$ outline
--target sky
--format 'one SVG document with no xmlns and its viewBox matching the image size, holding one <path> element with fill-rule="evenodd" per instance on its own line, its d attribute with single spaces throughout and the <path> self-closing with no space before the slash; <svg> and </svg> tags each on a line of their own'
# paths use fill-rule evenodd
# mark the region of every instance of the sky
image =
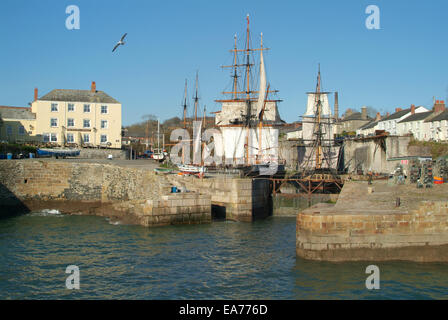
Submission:
<svg viewBox="0 0 448 320">
<path fill-rule="evenodd" d="M 258 44 L 262 31 L 264 46 L 271 48 L 264 55 L 268 81 L 278 92 L 280 116 L 287 122 L 299 121 L 306 108 L 306 92 L 315 90 L 317 66 L 321 65 L 323 91 L 339 92 L 340 113 L 349 108 L 358 109 L 362 106 L 369 106 L 383 113 L 392 112 L 398 107 L 406 108 L 413 104 L 431 107 L 433 98 L 445 100 L 448 94 L 447 59 L 448 0 L 369 0 L 316 0 L 312 1 L 216 0 L 165 1 L 133 0 L 1 0 L 0 8 L 0 105 L 25 106 L 32 101 L 34 88 L 38 88 L 40 97 L 54 89 L 89 89 L 92 81 L 96 82 L 97 87 L 122 103 L 123 126 L 141 121 L 144 115 L 152 114 L 163 120 L 176 116 L 182 117 L 182 102 L 185 79 L 189 82 L 188 92 L 191 107 L 195 74 L 199 71 L 200 109 L 206 104 L 208 112 L 220 110 L 220 104 L 214 101 L 224 97 L 221 93 L 231 82 L 229 71 L 220 67 L 232 62 L 233 34 L 243 41 L 245 35 L 246 17 L 249 13 L 253 45 Z M 74 4 L 80 9 L 80 29 L 66 29 L 66 7 Z M 380 11 L 380 29 L 366 29 L 367 5 L 377 5 Z M 115 52 L 110 52 L 125 31 L 127 43 Z"/>
</svg>

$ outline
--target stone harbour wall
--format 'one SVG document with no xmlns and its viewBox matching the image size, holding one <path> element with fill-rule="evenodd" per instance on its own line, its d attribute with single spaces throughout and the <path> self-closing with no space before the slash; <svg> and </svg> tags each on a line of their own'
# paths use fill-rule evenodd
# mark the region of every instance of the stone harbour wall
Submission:
<svg viewBox="0 0 448 320">
<path fill-rule="evenodd" d="M 212 207 L 228 220 L 250 222 L 257 219 L 266 217 L 272 214 L 272 207 L 269 180 L 265 179 L 238 178 L 224 177 L 216 177 L 209 179 L 199 179 L 192 177 L 183 177 L 182 181 L 189 190 L 199 192 L 210 195 Z"/>
<path fill-rule="evenodd" d="M 365 195 L 360 191 L 356 192 L 355 189 L 363 189 L 368 184 L 352 183 L 347 185 L 350 190 L 342 193 L 336 205 L 326 204 L 319 204 L 305 210 L 297 215 L 296 226 L 296 249 L 297 255 L 307 259 L 333 261 L 364 261 L 409 260 L 423 262 L 448 262 L 448 202 L 445 195 L 445 186 L 432 190 L 418 190 L 413 186 L 405 186 L 395 187 L 395 191 L 391 193 L 390 188 L 394 188 L 383 183 L 383 187 L 371 194 Z M 350 192 L 358 199 L 359 205 L 344 203 L 352 200 L 348 197 Z M 404 203 L 397 207 L 393 205 L 398 195 Z M 365 198 L 372 198 L 372 202 L 366 202 Z M 411 192 L 420 193 L 420 197 L 413 194 Z"/>
<path fill-rule="evenodd" d="M 151 226 L 160 225 L 166 225 L 168 220 L 172 224 L 183 223 L 201 222 L 208 223 L 211 219 L 211 208 L 209 196 L 198 193 L 194 195 L 186 194 L 178 196 L 176 202 L 172 199 L 164 199 L 170 188 L 166 184 L 164 176 L 159 176 L 150 170 L 117 166 L 108 164 L 73 162 L 54 160 L 5 160 L 0 162 L 0 217 L 19 211 L 24 212 L 43 209 L 57 209 L 64 213 L 75 214 L 94 214 L 128 222 Z M 155 204 L 158 199 L 162 199 L 164 208 L 170 210 L 162 210 L 162 203 Z M 170 218 L 161 218 L 165 214 Z"/>
</svg>

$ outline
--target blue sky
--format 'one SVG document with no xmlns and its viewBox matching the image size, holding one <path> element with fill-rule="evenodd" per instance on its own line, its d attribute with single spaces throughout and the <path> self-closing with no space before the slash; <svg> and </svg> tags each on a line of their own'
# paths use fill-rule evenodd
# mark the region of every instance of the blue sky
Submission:
<svg viewBox="0 0 448 320">
<path fill-rule="evenodd" d="M 222 98 L 221 92 L 230 84 L 229 72 L 219 66 L 230 63 L 233 35 L 244 36 L 246 13 L 250 14 L 252 42 L 257 44 L 262 31 L 265 46 L 271 48 L 265 56 L 268 79 L 283 101 L 279 106 L 281 117 L 288 122 L 299 120 L 305 109 L 307 91 L 314 90 L 317 64 L 321 63 L 323 90 L 339 91 L 340 110 L 368 105 L 383 112 L 392 111 L 397 107 L 407 107 L 411 104 L 430 106 L 434 95 L 438 99 L 446 99 L 448 87 L 447 70 L 448 66 L 446 32 L 448 28 L 448 2 L 444 0 L 436 1 L 393 0 L 383 1 L 341 0 L 293 1 L 193 0 L 189 1 L 39 0 L 1 0 L 0 8 L 0 105 L 25 106 L 32 100 L 34 87 L 38 87 L 40 96 L 54 89 L 89 89 L 91 81 L 96 81 L 98 90 L 104 91 L 123 103 L 123 126 L 139 121 L 144 114 L 153 114 L 163 119 L 182 115 L 181 103 L 185 78 L 190 81 L 189 94 L 191 98 L 195 72 L 199 69 L 201 105 L 207 104 L 207 111 L 218 111 L 220 105 L 213 100 Z M 368 30 L 365 26 L 366 8 L 370 3 L 380 7 L 381 30 Z M 66 6 L 75 4 L 80 8 L 80 30 L 66 30 Z M 128 33 L 126 45 L 111 53 L 113 46 L 124 32 Z"/>
</svg>

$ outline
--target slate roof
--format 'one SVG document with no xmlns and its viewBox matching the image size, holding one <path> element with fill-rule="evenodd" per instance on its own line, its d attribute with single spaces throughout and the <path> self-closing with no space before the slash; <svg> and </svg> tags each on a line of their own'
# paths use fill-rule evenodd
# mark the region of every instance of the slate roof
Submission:
<svg viewBox="0 0 448 320">
<path fill-rule="evenodd" d="M 93 92 L 90 90 L 83 90 L 61 89 L 55 89 L 37 100 L 54 101 L 81 102 L 100 103 L 115 103 L 119 104 L 120 102 L 111 97 L 103 91 L 97 91 Z"/>
<path fill-rule="evenodd" d="M 360 127 L 359 130 L 362 130 L 374 128 L 378 123 L 380 121 L 372 121 L 368 123 L 363 126 Z"/>
<path fill-rule="evenodd" d="M 22 107 L 0 106 L 0 117 L 3 119 L 17 119 L 28 120 L 32 120 L 36 119 L 36 117 L 35 113 L 32 113 L 30 108 L 24 107 L 23 107 Z"/>
<path fill-rule="evenodd" d="M 408 108 L 394 113 L 389 116 L 381 120 L 384 121 L 397 119 L 405 115 L 411 111 L 411 108 Z"/>
<path fill-rule="evenodd" d="M 347 116 L 340 120 L 341 122 L 344 121 L 362 120 L 367 121 L 371 120 L 373 119 L 368 116 L 367 115 L 367 119 L 364 119 L 361 112 L 355 112 Z"/>
<path fill-rule="evenodd" d="M 448 110 L 446 110 L 442 112 L 434 117 L 430 119 L 428 119 L 428 123 L 429 122 L 437 121 L 448 120 Z"/>
<path fill-rule="evenodd" d="M 397 123 L 403 123 L 407 122 L 418 121 L 423 120 L 430 116 L 433 112 L 434 111 L 429 111 L 427 112 L 416 113 L 412 115 L 411 115 L 400 121 Z"/>
</svg>

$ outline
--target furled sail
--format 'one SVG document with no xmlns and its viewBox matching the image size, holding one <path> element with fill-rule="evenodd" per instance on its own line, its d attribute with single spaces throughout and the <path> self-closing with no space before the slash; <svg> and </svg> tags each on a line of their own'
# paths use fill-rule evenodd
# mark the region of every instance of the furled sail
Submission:
<svg viewBox="0 0 448 320">
<path fill-rule="evenodd" d="M 257 116 L 259 116 L 261 111 L 263 107 L 264 101 L 266 94 L 266 76 L 264 63 L 263 54 L 263 50 L 260 50 L 260 74 L 259 91 L 257 105 Z"/>
</svg>

